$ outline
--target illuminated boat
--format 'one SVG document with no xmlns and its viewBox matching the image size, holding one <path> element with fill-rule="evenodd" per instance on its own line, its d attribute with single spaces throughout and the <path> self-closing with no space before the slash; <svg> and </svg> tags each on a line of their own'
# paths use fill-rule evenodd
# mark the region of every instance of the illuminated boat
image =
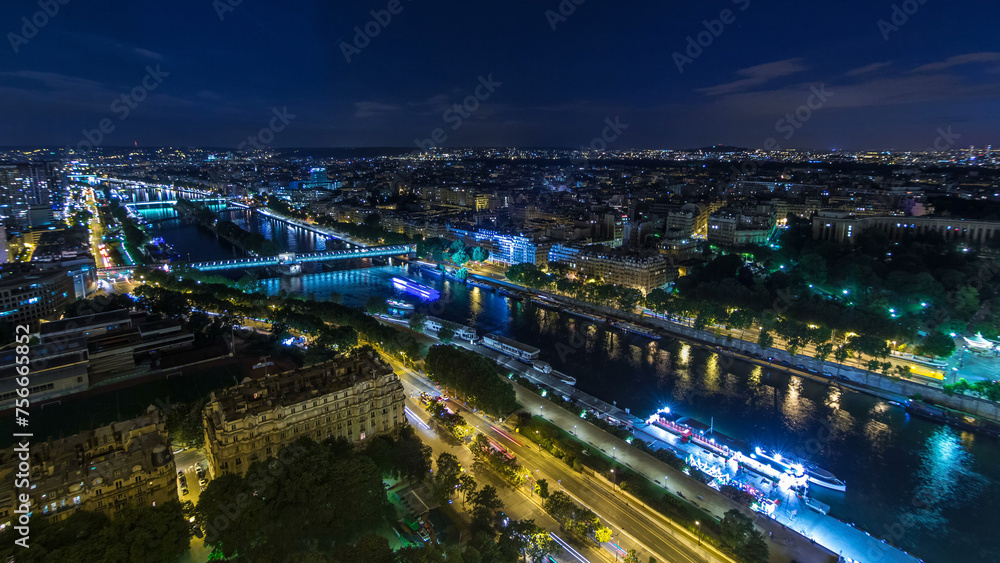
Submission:
<svg viewBox="0 0 1000 563">
<path fill-rule="evenodd" d="M 414 305 L 403 301 L 398 300 L 388 299 L 386 302 L 389 307 L 403 311 L 411 311 L 415 309 Z"/>
<path fill-rule="evenodd" d="M 757 447 L 751 457 L 768 463 L 797 475 L 806 474 L 809 482 L 829 489 L 842 492 L 846 491 L 846 483 L 827 470 L 809 462 L 790 456 L 782 456 L 781 454 Z"/>
<path fill-rule="evenodd" d="M 481 340 L 482 345 L 505 354 L 527 362 L 537 359 L 540 353 L 539 349 L 513 340 L 494 333 L 483 337 Z"/>
<path fill-rule="evenodd" d="M 392 279 L 393 286 L 398 290 L 417 296 L 426 301 L 434 301 L 440 298 L 440 292 L 432 288 L 416 282 L 408 278 L 394 277 Z"/>
</svg>

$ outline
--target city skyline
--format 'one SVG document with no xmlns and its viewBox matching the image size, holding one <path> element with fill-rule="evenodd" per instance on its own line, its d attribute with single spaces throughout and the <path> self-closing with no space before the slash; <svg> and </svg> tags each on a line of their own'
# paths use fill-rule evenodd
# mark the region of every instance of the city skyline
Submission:
<svg viewBox="0 0 1000 563">
<path fill-rule="evenodd" d="M 899 0 L 822 3 L 750 0 L 633 3 L 557 0 L 469 3 L 408 0 L 160 3 L 29 0 L 0 6 L 0 116 L 0 413 L 10 422 L 0 448 L 0 561 L 271 561 L 645 563 L 909 563 L 1000 560 L 1000 541 L 988 508 L 1000 502 L 1000 157 L 1000 49 L 995 40 L 1000 3 Z"/>
<path fill-rule="evenodd" d="M 995 103 L 1000 53 L 992 49 L 990 25 L 1000 8 L 980 1 L 973 10 L 958 11 L 936 3 L 841 3 L 835 6 L 762 5 L 746 0 L 691 6 L 658 6 L 636 13 L 597 3 L 571 1 L 454 8 L 399 0 L 335 8 L 302 1 L 282 8 L 223 0 L 164 11 L 121 3 L 107 12 L 90 13 L 57 3 L 46 13 L 39 5 L 3 6 L 0 18 L 7 25 L 6 70 L 0 76 L 0 99 L 9 111 L 0 145 L 63 146 L 206 146 L 235 148 L 264 131 L 262 147 L 515 146 L 575 148 L 605 144 L 609 148 L 689 149 L 714 145 L 831 150 L 934 149 L 941 131 L 952 132 L 945 149 L 991 144 L 1000 119 Z"/>
</svg>

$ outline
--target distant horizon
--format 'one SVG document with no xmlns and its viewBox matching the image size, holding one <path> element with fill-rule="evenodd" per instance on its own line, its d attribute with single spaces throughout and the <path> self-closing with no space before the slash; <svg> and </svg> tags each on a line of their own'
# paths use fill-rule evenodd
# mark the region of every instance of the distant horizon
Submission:
<svg viewBox="0 0 1000 563">
<path fill-rule="evenodd" d="M 956 9 L 944 3 L 843 1 L 834 3 L 723 1 L 715 3 L 652 3 L 636 10 L 611 3 L 573 1 L 474 3 L 459 8 L 443 3 L 399 2 L 390 14 L 386 0 L 346 3 L 301 0 L 289 3 L 211 2 L 169 5 L 109 0 L 97 11 L 66 6 L 50 17 L 34 3 L 3 3 L 0 14 L 8 32 L 0 81 L 0 106 L 6 109 L 0 144 L 89 148 L 96 146 L 194 147 L 367 148 L 394 147 L 544 147 L 673 150 L 724 143 L 766 150 L 793 146 L 812 151 L 919 151 L 990 144 L 1000 130 L 1000 52 L 994 22 L 1000 21 L 1000 3 L 980 3 L 973 9 Z"/>
<path fill-rule="evenodd" d="M 970 145 L 956 146 L 945 149 L 922 149 L 882 148 L 849 149 L 839 148 L 826 149 L 816 148 L 790 147 L 768 150 L 763 148 L 745 147 L 721 144 L 710 146 L 685 148 L 667 147 L 620 147 L 601 149 L 561 146 L 495 145 L 473 145 L 430 147 L 436 151 L 459 150 L 515 149 L 520 150 L 546 150 L 618 153 L 632 151 L 665 151 L 686 152 L 709 151 L 714 148 L 725 149 L 716 152 L 749 152 L 758 151 L 770 153 L 783 152 L 820 152 L 835 153 L 888 152 L 954 152 L 969 151 Z M 337 146 L 333 145 L 323 146 L 270 146 L 259 149 L 241 149 L 234 147 L 203 145 L 163 144 L 165 145 L 109 145 L 97 147 L 93 149 L 75 149 L 71 147 L 51 145 L 0 145 L 0 150 L 72 150 L 81 153 L 104 150 L 167 149 L 190 149 L 247 153 L 262 150 L 278 151 L 301 150 L 397 150 L 408 152 L 427 151 L 413 146 L 373 145 Z M 983 150 L 992 147 L 992 143 L 972 145 L 976 150 Z M 1000 143 L 995 151 L 1000 152 Z"/>
</svg>

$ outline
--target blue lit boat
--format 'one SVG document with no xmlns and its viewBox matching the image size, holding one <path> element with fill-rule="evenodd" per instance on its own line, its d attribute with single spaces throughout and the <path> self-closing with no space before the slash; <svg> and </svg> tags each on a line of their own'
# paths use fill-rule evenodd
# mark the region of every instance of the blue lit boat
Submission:
<svg viewBox="0 0 1000 563">
<path fill-rule="evenodd" d="M 416 282 L 408 278 L 394 277 L 392 279 L 393 286 L 398 290 L 417 296 L 426 301 L 434 301 L 440 298 L 440 292 L 432 288 Z"/>
</svg>

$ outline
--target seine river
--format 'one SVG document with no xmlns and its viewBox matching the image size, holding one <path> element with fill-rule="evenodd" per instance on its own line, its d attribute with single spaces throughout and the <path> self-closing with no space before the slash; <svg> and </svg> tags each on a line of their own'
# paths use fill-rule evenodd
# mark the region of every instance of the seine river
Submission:
<svg viewBox="0 0 1000 563">
<path fill-rule="evenodd" d="M 884 400 L 807 381 L 739 361 L 729 362 L 714 354 L 668 338 L 655 342 L 528 304 L 523 304 L 487 290 L 407 272 L 405 265 L 317 272 L 293 278 L 263 280 L 268 290 L 310 293 L 323 300 L 336 291 L 347 305 L 362 305 L 370 296 L 394 296 L 390 278 L 405 274 L 441 291 L 441 301 L 425 307 L 425 313 L 475 327 L 483 334 L 495 331 L 542 349 L 542 358 L 559 370 L 577 377 L 579 389 L 625 408 L 643 419 L 662 405 L 709 423 L 726 434 L 783 451 L 809 451 L 813 460 L 847 482 L 846 494 L 813 487 L 813 496 L 832 506 L 829 513 L 928 561 L 1000 561 L 1000 537 L 995 507 L 1000 506 L 1000 449 L 996 440 L 947 428 L 909 415 Z M 187 259 L 198 260 L 220 259 L 240 254 L 223 241 L 180 220 L 157 221 L 155 229 Z M 328 242 L 322 236 L 244 210 L 225 210 L 219 215 L 265 236 L 291 251 L 323 250 Z M 142 211 L 150 220 L 173 217 L 172 209 Z"/>
</svg>

